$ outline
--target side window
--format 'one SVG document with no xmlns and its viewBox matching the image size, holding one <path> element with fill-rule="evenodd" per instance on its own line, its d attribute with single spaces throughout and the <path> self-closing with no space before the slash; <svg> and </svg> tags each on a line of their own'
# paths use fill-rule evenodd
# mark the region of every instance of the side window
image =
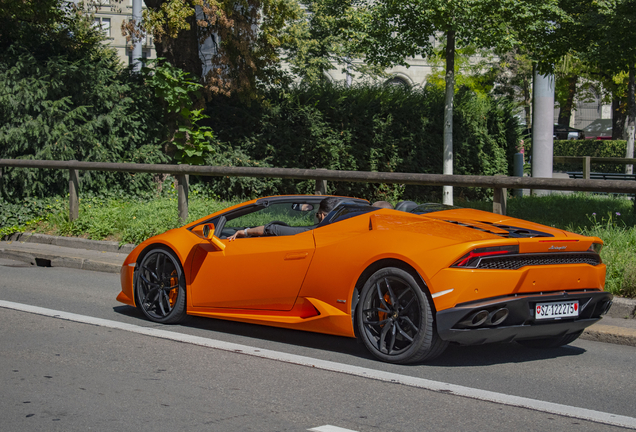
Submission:
<svg viewBox="0 0 636 432">
<path fill-rule="evenodd" d="M 315 204 L 309 204 L 300 202 L 296 203 L 288 202 L 286 203 L 278 203 L 272 204 L 267 207 L 255 212 L 237 217 L 227 221 L 224 227 L 237 229 L 265 225 L 274 221 L 279 221 L 291 226 L 310 226 L 316 224 L 315 214 L 318 206 Z"/>
</svg>

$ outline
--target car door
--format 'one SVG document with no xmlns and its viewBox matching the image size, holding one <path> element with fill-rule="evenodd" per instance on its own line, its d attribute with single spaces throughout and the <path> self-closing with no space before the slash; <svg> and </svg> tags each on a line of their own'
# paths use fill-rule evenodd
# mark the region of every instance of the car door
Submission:
<svg viewBox="0 0 636 432">
<path fill-rule="evenodd" d="M 314 253 L 315 247 L 312 230 L 290 236 L 243 238 L 233 241 L 221 240 L 227 246 L 222 252 L 206 241 L 195 248 L 191 272 L 191 298 L 193 306 L 199 308 L 218 308 L 251 309 L 286 311 L 292 309 Z"/>
</svg>

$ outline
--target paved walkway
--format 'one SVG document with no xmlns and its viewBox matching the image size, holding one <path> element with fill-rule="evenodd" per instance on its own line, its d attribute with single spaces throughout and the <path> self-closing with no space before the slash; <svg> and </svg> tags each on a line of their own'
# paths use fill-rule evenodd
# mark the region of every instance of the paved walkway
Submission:
<svg viewBox="0 0 636 432">
<path fill-rule="evenodd" d="M 34 265 L 52 267 L 64 267 L 114 273 L 119 273 L 122 264 L 127 255 L 135 246 L 130 244 L 121 246 L 116 242 L 96 241 L 77 238 L 49 236 L 40 234 L 15 234 L 7 241 L 0 241 L 0 258 L 6 258 L 30 263 Z M 636 300 L 619 298 L 615 298 L 614 303 L 608 315 L 598 322 L 585 330 L 581 338 L 591 340 L 632 346 L 636 346 L 636 320 L 634 316 L 636 309 Z"/>
</svg>

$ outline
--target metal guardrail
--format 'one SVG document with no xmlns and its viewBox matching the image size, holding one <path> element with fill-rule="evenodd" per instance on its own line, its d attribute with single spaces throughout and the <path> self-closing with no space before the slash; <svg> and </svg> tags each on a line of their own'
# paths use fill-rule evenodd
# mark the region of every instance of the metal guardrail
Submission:
<svg viewBox="0 0 636 432">
<path fill-rule="evenodd" d="M 473 187 L 494 188 L 493 213 L 506 214 L 506 188 L 550 190 L 636 193 L 636 181 L 614 180 L 564 179 L 497 176 L 481 176 L 379 172 L 343 171 L 320 169 L 306 169 L 175 165 L 124 163 L 116 163 L 14 159 L 0 159 L 0 166 L 24 168 L 53 169 L 69 169 L 69 211 L 71 220 L 77 219 L 79 210 L 79 171 L 98 171 L 172 174 L 177 180 L 179 217 L 185 222 L 188 214 L 188 175 L 282 178 L 295 179 L 316 180 L 316 194 L 325 194 L 327 181 L 339 181 L 440 186 Z"/>
</svg>

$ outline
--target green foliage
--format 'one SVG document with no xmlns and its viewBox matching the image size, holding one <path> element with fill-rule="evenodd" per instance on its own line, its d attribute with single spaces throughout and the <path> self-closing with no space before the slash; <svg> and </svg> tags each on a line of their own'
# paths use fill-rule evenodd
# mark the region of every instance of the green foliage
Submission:
<svg viewBox="0 0 636 432">
<path fill-rule="evenodd" d="M 201 126 L 197 124 L 200 120 L 210 117 L 201 113 L 203 109 L 188 111 L 190 110 L 184 109 L 180 112 L 183 116 L 187 116 L 188 122 L 191 126 L 185 124 L 180 126 L 175 134 L 175 139 L 174 143 L 177 149 L 175 157 L 178 163 L 182 163 L 194 165 L 204 165 L 205 155 L 211 153 L 215 150 L 211 143 L 214 142 L 214 136 L 211 128 L 206 126 Z"/>
<path fill-rule="evenodd" d="M 32 53 L 38 58 L 44 58 L 64 55 L 73 60 L 84 57 L 91 51 L 99 47 L 102 37 L 99 31 L 93 27 L 91 16 L 81 9 L 79 3 L 62 0 L 0 0 L 0 62 L 8 49 L 18 41 L 21 47 Z"/>
<path fill-rule="evenodd" d="M 526 196 L 522 198 L 512 198 L 508 200 L 507 215 L 529 220 L 546 225 L 577 232 L 592 228 L 595 224 L 594 217 L 599 214 L 599 218 L 606 215 L 619 213 L 621 221 L 628 225 L 636 225 L 636 217 L 632 209 L 632 203 L 629 199 L 604 196 L 582 193 L 555 193 L 546 197 L 532 196 Z"/>
<path fill-rule="evenodd" d="M 354 40 L 340 32 L 333 31 L 334 28 L 339 28 L 342 21 L 346 21 L 347 2 L 338 1 L 310 0 L 299 0 L 304 7 L 304 14 L 300 19 L 293 22 L 285 29 L 289 36 L 289 42 L 284 45 L 286 57 L 291 72 L 302 79 L 306 83 L 317 83 L 324 82 L 327 78 L 327 72 L 338 67 L 344 73 L 354 76 L 358 75 L 374 77 L 385 76 L 383 69 L 366 63 L 352 60 L 363 57 L 362 53 L 356 48 Z"/>
<path fill-rule="evenodd" d="M 165 57 L 173 64 L 191 73 L 193 77 L 200 77 L 202 73 L 199 42 L 211 38 L 212 49 L 207 52 L 208 60 L 216 67 L 208 69 L 202 80 L 209 94 L 237 94 L 245 101 L 257 99 L 262 89 L 270 85 L 277 85 L 286 78 L 281 66 L 282 46 L 293 45 L 294 32 L 286 32 L 287 27 L 299 22 L 303 14 L 296 0 L 193 0 L 147 0 L 143 25 L 154 37 L 159 56 Z M 127 26 L 127 33 L 134 34 L 134 26 Z"/>
<path fill-rule="evenodd" d="M 603 157 L 624 158 L 626 150 L 626 141 L 622 140 L 554 140 L 554 156 L 582 156 Z M 620 173 L 624 172 L 624 165 L 620 164 L 605 164 L 591 163 L 591 170 L 594 172 L 599 172 Z M 554 169 L 564 171 L 582 171 L 582 162 L 575 164 L 555 164 Z"/>
<path fill-rule="evenodd" d="M 601 258 L 607 266 L 606 283 L 606 290 L 616 294 L 630 297 L 636 294 L 636 286 L 634 282 L 634 254 L 636 250 L 636 230 L 633 215 L 626 217 L 620 212 L 598 213 L 594 213 L 589 217 L 592 226 L 582 230 L 581 234 L 601 237 L 604 242 L 604 246 L 601 252 Z"/>
<path fill-rule="evenodd" d="M 622 295 L 632 298 L 636 297 L 636 263 L 633 261 L 628 261 L 625 266 L 623 273 L 623 278 L 620 291 Z"/>
<path fill-rule="evenodd" d="M 59 197 L 54 197 L 41 199 L 31 197 L 18 202 L 8 202 L 0 197 L 0 239 L 7 235 L 17 232 L 22 232 L 37 223 L 46 219 L 52 212 L 61 211 L 65 208 L 64 200 Z"/>
<path fill-rule="evenodd" d="M 45 56 L 28 50 L 17 41 L 0 55 L 0 158 L 160 163 L 166 160 L 159 147 L 162 131 L 160 114 L 156 109 L 153 97 L 137 78 L 121 68 L 114 52 L 99 45 L 79 56 L 75 54 Z M 4 168 L 1 180 L 1 194 L 6 199 L 16 202 L 27 196 L 40 197 L 65 194 L 68 187 L 68 173 L 62 170 L 36 170 Z M 81 190 L 121 189 L 135 191 L 149 188 L 152 181 L 152 175 L 132 175 L 125 173 L 82 172 L 81 177 Z"/>
<path fill-rule="evenodd" d="M 305 85 L 286 90 L 272 91 L 264 102 L 247 107 L 231 99 L 218 99 L 208 106 L 213 114 L 210 124 L 221 141 L 231 144 L 231 149 L 223 151 L 226 162 L 236 166 L 269 166 L 295 168 L 395 172 L 442 173 L 443 95 L 443 88 L 428 86 L 423 89 L 406 90 L 398 87 L 363 84 L 350 87 L 326 83 L 321 85 Z M 455 115 L 455 173 L 460 174 L 507 174 L 518 135 L 518 127 L 510 106 L 503 100 L 498 100 L 463 89 L 458 94 Z M 408 197 L 415 198 L 437 193 L 436 188 L 395 185 L 329 182 L 330 193 L 393 201 Z M 237 187 L 243 180 L 235 178 L 235 184 L 229 195 L 218 189 L 214 191 L 224 197 L 251 195 L 256 190 L 272 193 L 313 193 L 314 181 L 266 180 L 250 179 L 251 186 Z M 484 196 L 485 191 L 466 191 L 468 197 Z M 223 162 L 218 157 L 208 162 Z"/>
<path fill-rule="evenodd" d="M 35 231 L 42 231 L 65 236 L 81 236 L 96 240 L 115 240 L 121 243 L 132 243 L 137 244 L 150 237 L 183 225 L 178 217 L 177 194 L 172 181 L 169 178 L 160 197 L 154 196 L 98 195 L 81 199 L 80 203 L 79 218 L 71 223 L 68 218 L 68 207 L 52 213 L 47 222 L 37 227 Z M 189 199 L 189 214 L 188 223 L 203 217 L 215 211 L 231 206 L 237 202 L 216 201 L 210 193 L 199 185 L 191 188 Z"/>
<path fill-rule="evenodd" d="M 198 125 L 200 121 L 209 116 L 202 114 L 203 109 L 193 109 L 193 101 L 201 98 L 199 89 L 203 86 L 189 79 L 189 74 L 160 58 L 147 61 L 151 67 L 143 67 L 142 72 L 146 82 L 154 91 L 157 98 L 162 101 L 165 111 L 165 118 L 171 130 L 169 134 L 169 141 L 174 147 L 174 158 L 179 163 L 202 165 L 207 154 L 214 152 L 213 144 L 214 136 L 210 127 Z"/>
<path fill-rule="evenodd" d="M 201 179 L 207 186 L 214 195 L 227 199 L 248 198 L 276 195 L 287 189 L 282 187 L 284 180 L 277 178 L 256 178 L 227 176 L 225 177 L 216 177 Z M 217 152 L 207 157 L 206 164 L 216 166 L 257 167 L 271 167 L 271 165 L 265 161 L 254 159 L 245 151 L 240 146 L 234 147 L 225 143 L 220 143 Z"/>
</svg>

